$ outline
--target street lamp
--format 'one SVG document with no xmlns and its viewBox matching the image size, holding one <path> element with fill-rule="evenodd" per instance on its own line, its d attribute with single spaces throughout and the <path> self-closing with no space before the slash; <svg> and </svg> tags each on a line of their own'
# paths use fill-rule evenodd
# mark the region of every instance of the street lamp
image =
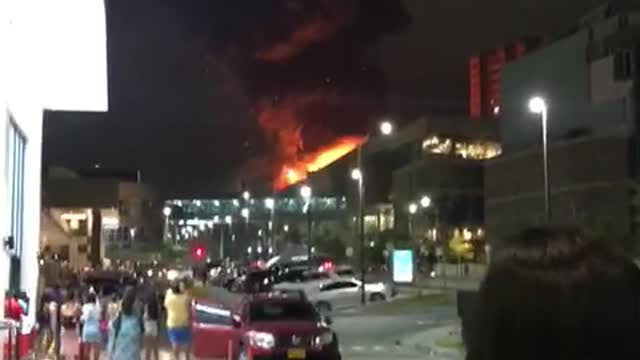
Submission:
<svg viewBox="0 0 640 360">
<path fill-rule="evenodd" d="M 269 210 L 270 214 L 270 219 L 268 224 L 269 238 L 269 243 L 268 248 L 272 250 L 275 246 L 275 199 L 271 198 L 265 198 L 265 207 Z"/>
<path fill-rule="evenodd" d="M 249 230 L 250 218 L 250 212 L 249 208 L 246 208 L 246 207 L 241 209 L 241 215 L 245 220 L 245 231 L 244 236 L 245 242 L 246 244 L 250 244 L 250 234 Z"/>
<path fill-rule="evenodd" d="M 547 126 L 548 116 L 548 107 L 545 99 L 539 96 L 535 96 L 530 99 L 529 104 L 529 111 L 535 114 L 541 115 L 542 135 L 543 157 L 544 181 L 545 215 L 548 223 L 551 219 L 551 208 L 550 189 L 549 176 L 548 153 L 548 130 Z"/>
<path fill-rule="evenodd" d="M 242 193 L 242 197 L 245 201 L 249 201 L 251 197 L 251 195 L 249 191 L 245 191 Z"/>
<path fill-rule="evenodd" d="M 366 294 L 364 286 L 366 278 L 366 259 L 365 254 L 366 250 L 365 229 L 364 225 L 365 191 L 363 161 L 362 149 L 366 141 L 358 146 L 357 151 L 357 167 L 351 171 L 351 178 L 358 183 L 358 216 L 359 220 L 358 225 L 359 226 L 361 273 L 361 304 L 366 305 Z M 379 131 L 384 136 L 389 136 L 393 133 L 394 127 L 392 123 L 388 121 L 384 121 L 379 124 Z M 369 135 L 365 138 L 368 140 L 370 136 Z"/>
<path fill-rule="evenodd" d="M 300 194 L 303 199 L 305 203 L 303 211 L 306 213 L 307 223 L 307 234 L 308 238 L 307 245 L 307 253 L 308 257 L 307 258 L 310 265 L 312 257 L 312 222 L 311 206 L 312 194 L 312 188 L 308 185 L 303 185 L 300 189 Z"/>
<path fill-rule="evenodd" d="M 428 196 L 423 196 L 420 201 L 420 204 L 422 208 L 426 208 L 430 207 L 432 202 L 430 197 Z"/>
<path fill-rule="evenodd" d="M 169 234 L 169 219 L 171 215 L 172 211 L 171 207 L 167 206 L 163 208 L 163 214 L 165 218 L 164 231 L 164 236 L 165 242 L 169 242 L 170 241 Z"/>
<path fill-rule="evenodd" d="M 415 203 L 410 203 L 408 207 L 409 215 L 409 234 L 410 238 L 413 238 L 413 218 L 416 213 L 417 213 L 418 209 L 418 205 Z"/>
<path fill-rule="evenodd" d="M 381 134 L 386 136 L 391 135 L 394 129 L 393 125 L 391 122 L 387 121 L 384 121 L 380 123 L 380 130 Z"/>
<path fill-rule="evenodd" d="M 220 229 L 220 237 L 219 248 L 220 260 L 224 261 L 224 226 L 225 225 L 221 224 Z M 230 215 L 226 215 L 223 222 L 229 225 L 229 233 L 231 233 L 232 218 Z M 214 216 L 214 222 L 218 224 L 219 220 L 218 216 Z"/>
</svg>

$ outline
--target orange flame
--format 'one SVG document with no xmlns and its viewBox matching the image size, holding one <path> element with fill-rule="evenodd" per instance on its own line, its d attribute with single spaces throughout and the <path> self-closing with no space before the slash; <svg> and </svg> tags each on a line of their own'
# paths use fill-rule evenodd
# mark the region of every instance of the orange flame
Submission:
<svg viewBox="0 0 640 360">
<path fill-rule="evenodd" d="M 313 153 L 305 155 L 301 160 L 283 165 L 274 184 L 275 190 L 282 190 L 292 185 L 302 182 L 307 178 L 309 173 L 317 172 L 343 157 L 361 145 L 364 141 L 364 137 L 354 136 L 349 136 L 338 139 L 333 143 L 324 147 Z"/>
</svg>

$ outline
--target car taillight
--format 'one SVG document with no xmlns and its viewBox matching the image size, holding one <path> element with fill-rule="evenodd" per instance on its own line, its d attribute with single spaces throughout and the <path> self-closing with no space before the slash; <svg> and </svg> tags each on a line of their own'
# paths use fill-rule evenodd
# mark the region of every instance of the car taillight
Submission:
<svg viewBox="0 0 640 360">
<path fill-rule="evenodd" d="M 325 261 L 327 262 L 323 262 L 319 267 L 319 271 L 324 272 L 330 271 L 334 270 L 335 266 L 331 261 Z"/>
<path fill-rule="evenodd" d="M 272 349 L 275 345 L 275 340 L 274 336 L 270 333 L 263 332 L 251 331 L 248 335 L 251 347 L 261 349 L 267 350 Z"/>
</svg>

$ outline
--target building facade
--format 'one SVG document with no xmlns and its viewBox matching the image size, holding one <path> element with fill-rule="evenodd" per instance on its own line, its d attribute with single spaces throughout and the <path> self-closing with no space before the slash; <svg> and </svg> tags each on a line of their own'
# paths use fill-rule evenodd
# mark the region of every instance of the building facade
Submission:
<svg viewBox="0 0 640 360">
<path fill-rule="evenodd" d="M 486 206 L 485 210 L 490 237 L 497 240 L 528 225 L 544 222 L 544 205 L 541 127 L 540 116 L 528 112 L 527 102 L 533 96 L 542 96 L 548 104 L 549 159 L 551 191 L 551 208 L 554 222 L 581 226 L 600 233 L 604 229 L 620 238 L 634 237 L 637 212 L 634 199 L 638 180 L 638 94 L 637 85 L 639 65 L 640 25 L 640 5 L 630 1 L 614 1 L 594 10 L 578 21 L 572 31 L 505 67 L 502 73 L 504 92 L 503 117 L 499 128 L 504 149 L 503 157 L 487 163 L 485 177 Z"/>
<path fill-rule="evenodd" d="M 120 249 L 129 249 L 139 246 L 146 246 L 162 243 L 162 203 L 151 186 L 144 184 L 117 178 L 108 178 L 85 177 L 66 171 L 67 175 L 61 178 L 51 174 L 44 185 L 43 216 L 57 226 L 48 228 L 52 233 L 42 232 L 41 247 L 56 255 L 62 261 L 69 261 L 73 268 L 83 268 L 84 266 L 101 264 L 103 259 L 112 257 L 118 253 Z M 58 236 L 58 241 L 53 241 L 51 234 L 55 234 L 60 230 L 67 234 L 66 238 Z"/>
<path fill-rule="evenodd" d="M 53 2 L 41 0 L 1 0 L 0 5 L 0 41 L 3 51 L 0 61 L 0 147 L 5 152 L 0 158 L 0 167 L 3 175 L 0 184 L 0 229 L 2 241 L 0 256 L 0 300 L 4 299 L 5 291 L 10 288 L 24 290 L 31 296 L 33 310 L 38 286 L 38 260 L 40 221 L 40 191 L 43 113 L 48 110 L 87 111 L 106 111 L 108 106 L 106 69 L 106 30 L 104 2 L 96 0 L 64 0 Z"/>
<path fill-rule="evenodd" d="M 541 40 L 532 38 L 530 39 L 522 39 L 508 45 L 480 55 L 472 56 L 469 60 L 469 115 L 472 120 L 491 119 L 495 119 L 500 117 L 503 100 L 502 95 L 503 90 L 502 86 L 501 73 L 506 64 L 520 58 L 533 49 L 538 46 Z"/>
</svg>

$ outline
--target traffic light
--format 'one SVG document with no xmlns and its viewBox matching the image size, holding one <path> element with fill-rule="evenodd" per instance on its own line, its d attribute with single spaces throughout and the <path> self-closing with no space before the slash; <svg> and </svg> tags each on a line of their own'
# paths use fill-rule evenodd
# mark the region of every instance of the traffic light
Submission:
<svg viewBox="0 0 640 360">
<path fill-rule="evenodd" d="M 200 246 L 198 246 L 194 248 L 194 252 L 195 258 L 199 260 L 203 258 L 205 255 L 205 251 L 204 247 Z"/>
</svg>

